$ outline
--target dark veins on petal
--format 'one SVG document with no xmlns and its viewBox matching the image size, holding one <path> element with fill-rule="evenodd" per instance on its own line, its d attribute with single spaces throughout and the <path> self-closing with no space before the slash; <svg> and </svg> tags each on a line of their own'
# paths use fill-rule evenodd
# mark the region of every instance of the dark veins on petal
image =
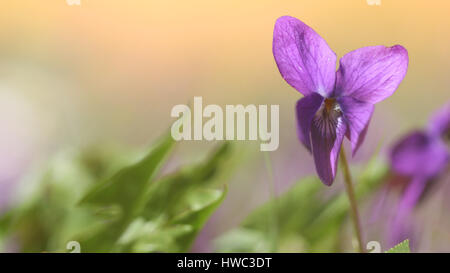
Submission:
<svg viewBox="0 0 450 273">
<path fill-rule="evenodd" d="M 335 139 L 336 137 L 336 129 L 338 126 L 339 122 L 342 122 L 342 113 L 340 108 L 335 99 L 326 98 L 321 107 L 316 114 L 313 120 L 314 125 L 318 128 L 324 138 Z"/>
</svg>

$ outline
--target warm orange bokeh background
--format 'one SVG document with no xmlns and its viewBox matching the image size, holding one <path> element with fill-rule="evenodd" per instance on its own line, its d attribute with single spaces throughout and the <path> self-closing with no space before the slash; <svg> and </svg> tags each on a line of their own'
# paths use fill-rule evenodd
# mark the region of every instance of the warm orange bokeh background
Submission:
<svg viewBox="0 0 450 273">
<path fill-rule="evenodd" d="M 142 141 L 164 129 L 171 120 L 169 112 L 173 105 L 186 102 L 196 95 L 202 95 L 207 103 L 266 103 L 281 104 L 282 121 L 291 124 L 293 106 L 299 95 L 280 79 L 271 52 L 272 28 L 277 17 L 288 14 L 302 19 L 324 37 L 339 56 L 359 47 L 379 44 L 390 45 L 400 43 L 408 49 L 410 56 L 409 72 L 398 93 L 378 107 L 376 119 L 383 115 L 390 118 L 390 123 L 402 129 L 425 121 L 427 114 L 447 98 L 449 93 L 448 67 L 450 63 L 449 11 L 450 5 L 447 1 L 383 0 L 381 6 L 369 6 L 365 0 L 336 1 L 332 0 L 258 1 L 207 1 L 81 0 L 81 6 L 68 6 L 65 0 L 6 0 L 1 3 L 0 14 L 1 80 L 7 84 L 29 86 L 17 86 L 17 91 L 52 113 L 51 116 L 58 115 L 58 104 L 75 102 L 79 103 L 74 110 L 83 130 L 85 125 L 91 125 L 88 130 L 98 131 Z M 75 124 L 58 124 L 58 128 L 72 128 Z M 285 126 L 281 133 L 288 134 Z"/>
</svg>

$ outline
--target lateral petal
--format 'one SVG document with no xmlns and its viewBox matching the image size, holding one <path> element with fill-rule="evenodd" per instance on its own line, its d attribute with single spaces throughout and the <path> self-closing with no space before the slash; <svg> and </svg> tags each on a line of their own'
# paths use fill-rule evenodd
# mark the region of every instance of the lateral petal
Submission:
<svg viewBox="0 0 450 273">
<path fill-rule="evenodd" d="M 297 129 L 298 137 L 299 139 L 308 150 L 311 153 L 311 139 L 310 135 L 311 123 L 315 115 L 319 109 L 323 101 L 323 97 L 315 93 L 313 93 L 298 100 L 296 106 Z"/>
<path fill-rule="evenodd" d="M 352 98 L 353 97 L 343 97 L 338 99 L 341 108 L 343 113 L 344 118 L 348 126 L 347 137 L 350 141 L 352 146 L 352 155 L 356 155 L 355 154 L 364 140 L 374 109 L 374 105 L 370 103 L 363 102 Z"/>
</svg>

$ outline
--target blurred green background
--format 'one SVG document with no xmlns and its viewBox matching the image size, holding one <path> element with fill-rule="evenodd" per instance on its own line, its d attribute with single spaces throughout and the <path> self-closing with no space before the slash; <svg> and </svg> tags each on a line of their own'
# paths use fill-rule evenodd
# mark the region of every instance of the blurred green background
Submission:
<svg viewBox="0 0 450 273">
<path fill-rule="evenodd" d="M 68 5 L 65 0 L 7 0 L 0 3 L 0 209 L 4 211 L 26 201 L 23 192 L 33 188 L 32 184 L 57 158 L 69 155 L 70 162 L 87 151 L 106 157 L 108 168 L 114 169 L 114 162 L 131 162 L 148 151 L 147 147 L 165 133 L 174 120 L 169 114 L 173 106 L 191 101 L 194 96 L 202 96 L 204 104 L 280 104 L 280 147 L 269 155 L 272 169 L 275 195 L 281 194 L 301 179 L 315 174 L 312 158 L 296 139 L 294 105 L 301 96 L 280 77 L 271 53 L 273 25 L 276 19 L 284 14 L 299 18 L 317 31 L 340 57 L 347 52 L 363 46 L 401 44 L 408 50 L 410 59 L 408 74 L 395 94 L 387 100 L 377 105 L 365 144 L 352 162 L 362 170 L 381 144 L 381 159 L 387 145 L 409 130 L 424 125 L 430 113 L 449 99 L 450 79 L 448 75 L 450 64 L 450 18 L 447 14 L 450 6 L 448 1 L 382 0 L 380 6 L 368 5 L 366 0 L 224 1 L 81 0 L 81 5 Z M 265 159 L 256 142 L 233 143 L 235 161 L 229 171 L 227 196 L 192 246 L 194 251 L 215 251 L 213 240 L 241 223 L 251 211 L 265 202 L 271 194 Z M 161 175 L 176 171 L 182 166 L 205 159 L 208 151 L 221 143 L 184 142 L 177 145 Z M 87 179 L 77 171 L 69 175 L 73 187 L 87 190 Z M 325 191 L 331 196 L 343 188 L 339 175 L 336 183 Z M 53 251 L 45 244 L 32 250 Z M 69 208 L 64 213 L 75 213 Z M 321 191 L 326 188 L 317 183 Z"/>
</svg>

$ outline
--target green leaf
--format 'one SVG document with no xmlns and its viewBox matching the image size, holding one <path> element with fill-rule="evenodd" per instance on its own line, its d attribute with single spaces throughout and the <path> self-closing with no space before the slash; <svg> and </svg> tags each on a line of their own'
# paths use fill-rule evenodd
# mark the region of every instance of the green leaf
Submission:
<svg viewBox="0 0 450 273">
<path fill-rule="evenodd" d="M 26 201 L 0 216 L 0 249 L 7 246 L 12 238 L 20 242 L 20 251 L 27 252 L 57 251 L 66 252 L 66 243 L 73 240 L 80 242 L 82 252 L 93 252 L 154 251 L 165 252 L 188 251 L 200 230 L 225 197 L 226 191 L 211 190 L 230 174 L 230 146 L 229 142 L 221 145 L 209 156 L 198 164 L 182 168 L 177 171 L 155 181 L 155 177 L 174 145 L 172 138 L 168 135 L 145 156 L 133 165 L 129 163 L 134 154 L 128 150 L 114 150 L 102 144 L 94 149 L 70 150 L 60 154 L 52 160 L 46 170 L 30 177 L 32 184 L 26 182 L 28 190 L 30 184 L 35 186 L 32 191 L 24 191 L 27 195 Z"/>
<path fill-rule="evenodd" d="M 398 244 L 392 248 L 386 251 L 385 253 L 410 253 L 409 240 L 410 239 L 407 239 L 402 242 Z"/>
<path fill-rule="evenodd" d="M 153 252 L 153 251 L 168 252 L 188 251 L 197 234 L 210 215 L 221 202 L 225 196 L 226 190 L 221 193 L 209 190 L 207 188 L 220 181 L 228 167 L 226 163 L 231 151 L 229 142 L 226 142 L 213 151 L 213 153 L 202 162 L 193 166 L 183 168 L 176 172 L 168 175 L 153 183 L 145 195 L 139 214 L 144 227 L 157 226 L 152 232 L 144 231 L 134 232 L 138 234 L 142 233 L 146 236 L 136 235 L 128 235 L 121 238 L 122 250 Z M 127 237 L 133 239 L 123 240 Z M 126 233 L 131 232 L 128 228 Z"/>
<path fill-rule="evenodd" d="M 148 155 L 136 163 L 123 168 L 111 177 L 96 185 L 82 198 L 79 205 L 93 205 L 100 209 L 103 213 L 98 216 L 105 216 L 105 212 L 114 212 L 109 217 L 105 217 L 91 229 L 84 233 L 81 233 L 79 239 L 85 252 L 98 251 L 114 251 L 113 246 L 132 220 L 139 214 L 139 210 L 152 179 L 165 161 L 173 147 L 174 142 L 171 136 L 167 135 L 163 139 Z"/>
<path fill-rule="evenodd" d="M 118 242 L 126 247 L 122 248 L 134 252 L 185 252 L 189 250 L 197 235 L 211 215 L 215 211 L 225 198 L 227 192 L 226 187 L 223 191 L 215 190 L 200 190 L 190 196 L 187 209 L 168 222 L 161 218 L 146 222 L 142 217 L 132 223 Z"/>
<path fill-rule="evenodd" d="M 212 190 L 203 190 L 198 192 L 194 195 L 191 195 L 189 201 L 190 205 L 190 209 L 176 217 L 170 224 L 175 226 L 182 225 L 188 225 L 192 228 L 187 232 L 177 238 L 178 251 L 185 252 L 189 250 L 197 235 L 209 218 L 224 200 L 227 193 L 227 187 L 222 191 Z"/>
<path fill-rule="evenodd" d="M 181 249 L 180 242 L 171 237 L 180 232 L 180 228 L 175 228 L 173 222 L 176 216 L 190 208 L 190 198 L 201 189 L 209 185 L 218 178 L 223 162 L 228 156 L 230 148 L 228 142 L 222 145 L 208 158 L 203 162 L 192 167 L 185 168 L 150 183 L 143 183 L 142 172 L 146 173 L 146 178 L 152 175 L 144 171 L 145 167 L 153 169 L 154 164 L 146 164 L 150 162 L 156 162 L 155 158 L 161 160 L 170 148 L 170 144 L 164 142 L 152 153 L 139 163 L 120 171 L 118 175 L 114 176 L 110 182 L 94 189 L 83 202 L 103 205 L 103 210 L 116 212 L 116 217 L 105 218 L 91 231 L 86 234 L 81 234 L 80 242 L 85 251 L 126 251 L 133 247 L 129 240 L 124 240 L 129 234 L 130 224 L 135 224 L 137 220 L 144 221 L 146 227 L 152 222 L 164 227 L 156 229 L 160 233 L 157 237 L 165 243 L 166 247 L 158 251 L 165 251 L 169 249 Z M 187 239 L 196 237 L 197 227 L 191 224 L 187 226 L 192 229 L 189 233 L 191 237 L 185 236 L 184 246 L 189 245 Z M 134 248 L 130 251 L 140 251 L 153 249 L 155 245 L 149 246 L 147 245 L 143 248 Z M 129 198 L 121 198 L 119 192 L 128 190 L 134 194 L 128 194 Z M 114 206 L 118 206 L 121 210 L 118 214 Z M 133 186 L 136 181 L 135 177 L 137 177 L 137 186 Z M 138 176 L 133 174 L 137 170 Z"/>
<path fill-rule="evenodd" d="M 167 135 L 155 148 L 142 159 L 136 163 L 126 167 L 120 170 L 111 177 L 96 185 L 84 196 L 80 202 L 81 205 L 92 204 L 106 206 L 115 205 L 119 205 L 123 211 L 123 213 L 128 215 L 133 212 L 134 207 L 137 201 L 142 198 L 143 192 L 147 189 L 152 178 L 163 164 L 172 149 L 174 142 L 171 136 Z"/>
<path fill-rule="evenodd" d="M 299 181 L 289 190 L 275 199 L 269 201 L 252 212 L 242 223 L 238 229 L 225 234 L 216 241 L 217 250 L 231 252 L 248 252 L 261 251 L 261 246 L 265 247 L 275 245 L 275 248 L 271 247 L 262 251 L 279 251 L 286 252 L 290 251 L 305 252 L 331 252 L 339 250 L 339 239 L 343 236 L 339 236 L 343 222 L 347 219 L 349 208 L 349 201 L 344 191 L 330 196 L 328 192 L 330 188 L 325 188 L 317 178 L 311 177 Z M 356 179 L 355 191 L 356 197 L 360 200 L 372 192 L 384 178 L 387 172 L 387 167 L 378 158 L 374 157 Z M 255 248 L 256 242 L 249 240 L 234 240 L 233 244 L 224 243 L 227 237 L 233 239 L 243 232 L 250 234 L 255 238 L 260 238 L 258 244 L 259 248 Z M 295 241 L 295 246 L 291 243 Z"/>
<path fill-rule="evenodd" d="M 7 232 L 10 226 L 13 219 L 13 217 L 12 210 L 0 214 L 0 237 L 1 239 L 1 235 Z"/>
<path fill-rule="evenodd" d="M 53 251 L 59 249 L 64 249 L 68 238 L 92 221 L 89 211 L 75 206 L 84 192 L 93 182 L 92 178 L 79 159 L 80 154 L 78 150 L 69 149 L 59 153 L 52 158 L 45 170 L 34 171 L 26 177 L 26 181 L 18 190 L 18 199 L 22 200 L 20 204 L 17 204 L 4 214 L 7 218 L 0 228 L 4 233 L 5 241 L 18 242 L 17 247 L 20 252 L 32 252 Z"/>
<path fill-rule="evenodd" d="M 260 229 L 269 234 L 274 227 L 269 224 L 275 220 L 277 233 L 282 234 L 298 229 L 302 229 L 315 218 L 316 215 L 320 210 L 322 206 L 319 193 L 322 187 L 323 187 L 320 181 L 315 177 L 310 177 L 298 182 L 288 191 L 276 199 L 268 202 L 256 210 L 245 219 L 242 226 L 246 228 Z M 272 219 L 271 215 L 274 208 L 276 209 L 276 219 Z"/>
<path fill-rule="evenodd" d="M 242 253 L 255 252 L 270 252 L 271 247 L 270 242 L 267 238 L 266 234 L 260 230 L 241 227 L 238 227 L 228 232 L 221 236 L 215 241 L 216 249 L 220 252 L 226 253 L 231 252 L 238 252 Z"/>
<path fill-rule="evenodd" d="M 220 177 L 224 172 L 227 167 L 225 163 L 229 156 L 231 151 L 230 144 L 227 141 L 218 148 L 203 162 L 190 167 L 184 168 L 175 173 L 169 175 L 152 184 L 143 199 L 145 203 L 142 205 L 141 214 L 145 219 L 150 220 L 163 214 L 169 219 L 181 211 L 185 209 L 186 203 L 185 199 L 193 192 L 197 189 L 207 187 L 218 181 Z"/>
<path fill-rule="evenodd" d="M 289 235 L 296 233 L 305 229 L 321 210 L 323 206 L 320 194 L 323 187 L 320 181 L 315 177 L 310 177 L 298 182 L 289 190 L 274 200 L 269 201 L 253 211 L 242 223 L 240 227 L 225 234 L 216 241 L 217 251 L 222 252 L 267 252 L 272 250 L 274 245 L 279 248 L 288 239 Z M 244 237 L 243 234 L 247 234 L 251 236 L 245 240 L 235 238 Z M 233 243 L 227 243 L 227 238 L 232 239 Z M 272 213 L 275 208 L 276 212 Z"/>
<path fill-rule="evenodd" d="M 343 192 L 329 200 L 325 205 L 322 211 L 316 215 L 316 216 L 304 232 L 313 247 L 312 251 L 324 252 L 329 245 L 321 246 L 320 242 L 326 240 L 335 240 L 331 245 L 337 246 L 338 241 L 333 239 L 339 238 L 340 227 L 347 216 L 350 208 L 348 197 L 345 192 Z M 388 169 L 384 163 L 376 157 L 373 157 L 369 162 L 361 174 L 357 178 L 357 183 L 355 186 L 355 194 L 357 199 L 361 200 L 375 189 L 376 189 L 387 173 Z"/>
</svg>

